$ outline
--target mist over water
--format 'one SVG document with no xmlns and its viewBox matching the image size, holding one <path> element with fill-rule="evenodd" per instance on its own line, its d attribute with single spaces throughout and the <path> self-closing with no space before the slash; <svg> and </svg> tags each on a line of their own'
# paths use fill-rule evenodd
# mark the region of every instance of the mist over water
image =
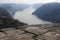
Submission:
<svg viewBox="0 0 60 40">
<path fill-rule="evenodd" d="M 30 7 L 26 9 L 25 10 L 16 12 L 14 18 L 17 19 L 22 22 L 26 23 L 30 25 L 33 24 L 33 25 L 38 24 L 42 24 L 49 23 L 51 22 L 47 22 L 37 18 L 36 16 L 32 15 L 32 13 L 37 9 L 32 8 L 34 7 Z"/>
</svg>

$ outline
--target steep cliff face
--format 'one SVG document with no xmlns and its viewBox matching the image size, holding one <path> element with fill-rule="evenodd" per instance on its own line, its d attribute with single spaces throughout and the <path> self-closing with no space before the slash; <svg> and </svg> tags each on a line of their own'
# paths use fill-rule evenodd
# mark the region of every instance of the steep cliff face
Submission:
<svg viewBox="0 0 60 40">
<path fill-rule="evenodd" d="M 31 14 L 35 15 L 40 19 L 51 22 L 56 23 L 60 23 L 60 3 L 49 3 L 47 4 L 46 4 L 39 8 L 34 12 Z"/>
</svg>

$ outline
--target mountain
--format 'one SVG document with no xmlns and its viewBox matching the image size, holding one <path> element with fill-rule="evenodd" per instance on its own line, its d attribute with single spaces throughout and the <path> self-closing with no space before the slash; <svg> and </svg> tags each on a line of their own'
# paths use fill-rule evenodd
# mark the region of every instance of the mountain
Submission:
<svg viewBox="0 0 60 40">
<path fill-rule="evenodd" d="M 16 4 L 14 5 L 16 9 L 16 11 L 22 11 L 30 6 L 27 4 Z"/>
<path fill-rule="evenodd" d="M 39 8 L 34 12 L 33 11 L 32 15 L 36 15 L 38 18 L 43 20 L 46 21 L 54 23 L 60 23 L 60 3 L 48 3 Z"/>
<path fill-rule="evenodd" d="M 6 10 L 13 16 L 15 12 L 15 6 L 14 8 L 13 4 L 9 3 L 0 3 L 0 7 L 4 8 Z"/>
<path fill-rule="evenodd" d="M 0 17 L 6 17 L 13 18 L 9 13 L 8 11 L 0 7 Z"/>
<path fill-rule="evenodd" d="M 33 4 L 32 7 L 36 9 L 37 9 L 45 4 L 43 3 L 35 3 L 37 4 Z"/>
</svg>

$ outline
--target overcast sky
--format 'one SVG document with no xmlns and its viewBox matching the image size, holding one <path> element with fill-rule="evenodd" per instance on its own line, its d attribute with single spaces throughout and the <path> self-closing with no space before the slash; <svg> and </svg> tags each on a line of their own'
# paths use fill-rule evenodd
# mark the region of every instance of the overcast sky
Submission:
<svg viewBox="0 0 60 40">
<path fill-rule="evenodd" d="M 29 4 L 40 3 L 44 3 L 55 2 L 60 2 L 60 0 L 0 0 L 0 3 L 13 3 L 11 2 L 18 3 L 24 3 Z"/>
</svg>

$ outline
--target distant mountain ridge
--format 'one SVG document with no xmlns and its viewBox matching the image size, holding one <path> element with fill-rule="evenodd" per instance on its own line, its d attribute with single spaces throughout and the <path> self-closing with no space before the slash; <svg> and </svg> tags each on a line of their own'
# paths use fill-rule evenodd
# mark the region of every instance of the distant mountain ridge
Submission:
<svg viewBox="0 0 60 40">
<path fill-rule="evenodd" d="M 1 7 L 5 9 L 10 12 L 11 12 L 11 15 L 14 15 L 16 11 L 21 11 L 29 7 L 29 5 L 27 4 L 20 4 L 8 3 L 0 3 L 0 7 Z"/>
<path fill-rule="evenodd" d="M 43 3 L 36 3 L 31 6 L 36 9 L 37 9 L 45 4 Z"/>
</svg>

